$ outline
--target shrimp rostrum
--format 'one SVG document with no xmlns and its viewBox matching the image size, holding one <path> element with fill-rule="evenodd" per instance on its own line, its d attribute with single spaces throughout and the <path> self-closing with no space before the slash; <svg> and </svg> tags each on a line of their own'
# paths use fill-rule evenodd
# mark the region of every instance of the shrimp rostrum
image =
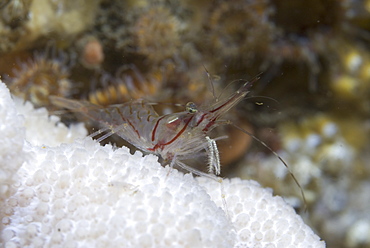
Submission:
<svg viewBox="0 0 370 248">
<path fill-rule="evenodd" d="M 218 180 L 217 175 L 221 173 L 219 155 L 217 147 L 216 140 L 211 138 L 207 135 L 212 129 L 220 125 L 226 124 L 229 122 L 220 119 L 225 113 L 241 101 L 248 93 L 252 83 L 246 83 L 229 97 L 222 101 L 217 101 L 212 105 L 204 109 L 199 108 L 193 103 L 187 103 L 185 111 L 159 116 L 151 104 L 141 100 L 137 100 L 121 104 L 104 107 L 84 101 L 72 100 L 54 96 L 50 97 L 52 103 L 58 106 L 79 112 L 99 124 L 101 129 L 90 135 L 93 136 L 104 133 L 98 140 L 99 142 L 114 134 L 119 136 L 136 147 L 144 152 L 158 155 L 165 163 L 169 163 L 171 167 L 177 166 L 195 174 Z M 184 161 L 204 152 L 208 155 L 208 173 L 204 173 L 185 164 Z"/>
</svg>

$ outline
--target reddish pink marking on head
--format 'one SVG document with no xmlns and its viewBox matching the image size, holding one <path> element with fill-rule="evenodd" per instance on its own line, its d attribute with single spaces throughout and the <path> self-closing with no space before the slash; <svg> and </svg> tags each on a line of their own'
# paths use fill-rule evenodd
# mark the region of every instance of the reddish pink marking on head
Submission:
<svg viewBox="0 0 370 248">
<path fill-rule="evenodd" d="M 155 139 L 155 134 L 157 130 L 159 123 L 165 116 L 162 116 L 162 117 L 158 119 L 153 129 L 152 134 L 152 141 L 156 140 Z"/>
<path fill-rule="evenodd" d="M 196 125 L 197 127 L 204 119 L 204 117 L 208 114 L 204 113 L 206 114 L 203 114 L 199 120 Z"/>
<path fill-rule="evenodd" d="M 190 122 L 193 118 L 195 116 L 191 116 L 188 121 L 187 121 L 182 129 L 169 141 L 165 143 L 162 143 L 158 142 L 153 148 L 149 148 L 146 150 L 153 151 L 154 151 L 159 148 L 163 148 L 165 146 L 170 144 L 175 141 L 175 140 L 181 136 L 181 135 L 186 129 Z M 159 121 L 158 119 L 157 124 Z M 153 132 L 155 131 L 154 129 Z"/>
</svg>

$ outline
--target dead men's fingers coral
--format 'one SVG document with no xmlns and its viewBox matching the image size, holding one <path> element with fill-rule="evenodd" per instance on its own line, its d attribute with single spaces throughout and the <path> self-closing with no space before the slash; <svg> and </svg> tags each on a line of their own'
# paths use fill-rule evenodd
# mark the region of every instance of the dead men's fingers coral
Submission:
<svg viewBox="0 0 370 248">
<path fill-rule="evenodd" d="M 65 125 L 55 125 L 56 119 L 40 116 L 38 121 L 30 117 L 38 111 L 20 102 L 16 102 L 17 109 L 10 107 L 13 103 L 6 88 L 1 83 L 0 94 L 9 98 L 6 103 L 1 102 L 0 117 L 16 120 L 22 110 L 26 125 L 21 123 L 12 127 L 19 130 L 33 128 L 33 133 L 19 137 L 8 137 L 14 144 L 19 146 L 19 153 L 24 155 L 19 170 L 14 172 L 15 181 L 8 185 L 10 192 L 0 203 L 1 233 L 0 246 L 5 247 L 177 247 L 325 247 L 325 245 L 290 207 L 279 197 L 273 197 L 270 190 L 263 189 L 256 182 L 237 179 L 223 180 L 225 206 L 220 193 L 220 183 L 206 178 L 194 179 L 190 174 L 186 174 L 161 166 L 154 155 L 143 156 L 139 151 L 132 156 L 127 148 L 114 149 L 109 145 L 103 146 L 90 138 L 77 139 L 86 135 L 85 129 L 67 134 L 77 140 L 67 145 L 61 134 L 66 132 Z M 0 120 L 6 129 L 13 122 Z M 32 127 L 48 122 L 55 124 L 37 128 Z M 2 154 L 0 162 L 2 166 L 6 154 Z M 47 138 L 55 141 L 46 140 L 45 131 L 51 135 Z M 41 145 L 44 138 L 46 143 L 52 145 Z M 26 114 L 22 108 L 26 108 L 30 113 Z M 31 140 L 31 136 L 39 137 Z"/>
</svg>

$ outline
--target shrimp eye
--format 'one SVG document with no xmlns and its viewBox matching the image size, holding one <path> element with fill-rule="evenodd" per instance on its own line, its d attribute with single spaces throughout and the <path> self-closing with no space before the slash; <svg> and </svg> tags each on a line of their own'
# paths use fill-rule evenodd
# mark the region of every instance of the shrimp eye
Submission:
<svg viewBox="0 0 370 248">
<path fill-rule="evenodd" d="M 186 111 L 192 114 L 198 112 L 198 110 L 196 104 L 192 102 L 188 102 L 186 105 Z"/>
</svg>

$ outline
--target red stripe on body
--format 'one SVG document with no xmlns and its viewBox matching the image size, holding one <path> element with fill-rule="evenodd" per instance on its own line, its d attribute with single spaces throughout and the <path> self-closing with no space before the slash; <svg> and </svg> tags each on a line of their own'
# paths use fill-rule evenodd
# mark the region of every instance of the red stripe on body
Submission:
<svg viewBox="0 0 370 248">
<path fill-rule="evenodd" d="M 117 109 L 117 111 L 121 117 L 123 121 L 128 123 L 137 134 L 139 139 L 140 137 L 141 139 L 140 133 L 138 131 L 130 121 L 124 117 L 122 113 L 119 108 L 115 108 Z"/>
<path fill-rule="evenodd" d="M 181 135 L 186 129 L 190 122 L 193 118 L 195 116 L 191 116 L 187 122 L 186 122 L 184 126 L 171 140 L 166 143 L 162 144 L 158 143 L 152 148 L 148 148 L 147 150 L 152 151 L 154 151 L 159 148 L 164 148 L 164 146 L 168 145 L 175 141 L 175 140 L 181 136 Z M 152 131 L 154 132 L 158 125 L 159 119 L 156 124 L 155 129 Z"/>
<path fill-rule="evenodd" d="M 153 129 L 152 134 L 152 141 L 156 140 L 155 139 L 155 133 L 157 130 L 159 123 L 165 116 L 162 116 L 162 117 L 158 119 Z"/>
</svg>

